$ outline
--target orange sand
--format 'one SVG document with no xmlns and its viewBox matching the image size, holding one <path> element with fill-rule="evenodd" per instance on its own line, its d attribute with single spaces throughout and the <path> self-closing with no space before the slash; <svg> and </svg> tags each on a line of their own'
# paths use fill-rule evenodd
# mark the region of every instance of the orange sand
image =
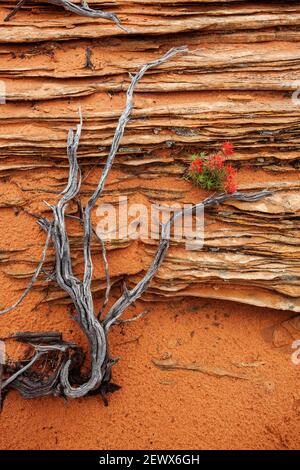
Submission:
<svg viewBox="0 0 300 470">
<path fill-rule="evenodd" d="M 5 401 L 0 423 L 0 448 L 5 449 L 234 449 L 295 449 L 300 447 L 300 366 L 293 365 L 290 358 L 291 352 L 288 339 L 286 348 L 276 348 L 266 333 L 268 329 L 291 317 L 291 313 L 252 307 L 228 302 L 204 300 L 187 300 L 178 302 L 139 304 L 136 311 L 147 308 L 150 314 L 136 322 L 115 327 L 111 335 L 111 351 L 121 359 L 114 369 L 114 381 L 122 386 L 121 390 L 109 396 L 109 405 L 106 409 L 98 396 L 66 402 L 61 399 L 48 398 L 25 401 L 16 392 L 11 392 Z M 228 371 L 247 375 L 248 380 L 215 377 L 192 371 L 162 371 L 152 364 L 152 358 L 170 357 L 187 365 L 195 362 L 222 368 Z M 248 367 L 236 367 L 241 363 L 247 363 Z M 58 319 L 53 311 L 53 323 Z"/>
</svg>

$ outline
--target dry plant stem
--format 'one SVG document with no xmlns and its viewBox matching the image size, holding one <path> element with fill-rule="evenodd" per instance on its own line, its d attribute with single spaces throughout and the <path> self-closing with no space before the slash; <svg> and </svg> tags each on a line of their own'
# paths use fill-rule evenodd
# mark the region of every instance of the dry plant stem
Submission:
<svg viewBox="0 0 300 470">
<path fill-rule="evenodd" d="M 46 353 L 46 351 L 44 352 L 40 351 L 36 351 L 35 355 L 33 357 L 28 363 L 28 364 L 11 376 L 5 381 L 3 382 L 2 387 L 4 389 L 6 387 L 15 380 L 33 365 L 42 355 Z"/>
<path fill-rule="evenodd" d="M 123 319 L 117 320 L 116 319 L 115 324 L 125 324 L 133 322 L 138 320 L 144 317 L 148 312 L 148 310 L 145 310 L 139 314 L 127 319 Z"/>
<path fill-rule="evenodd" d="M 20 0 L 15 7 L 4 19 L 5 22 L 9 21 L 9 20 L 15 16 L 17 12 L 21 9 L 22 5 L 24 4 L 26 0 Z"/>
<path fill-rule="evenodd" d="M 109 300 L 109 296 L 111 288 L 111 283 L 110 278 L 109 267 L 106 253 L 106 249 L 105 242 L 100 238 L 97 235 L 102 247 L 102 256 L 105 269 L 106 281 L 106 288 L 104 297 L 103 302 L 97 317 L 98 317 L 99 320 Z"/>
<path fill-rule="evenodd" d="M 78 15 L 93 18 L 101 18 L 113 21 L 116 25 L 125 31 L 128 30 L 122 26 L 120 20 L 117 15 L 113 13 L 101 11 L 102 10 L 97 10 L 91 9 L 88 5 L 86 1 L 82 2 L 81 6 L 75 4 L 68 0 L 44 0 L 48 3 L 63 7 L 66 10 Z M 3 21 L 9 21 L 17 12 L 22 7 L 26 0 L 20 0 L 14 9 Z"/>
</svg>

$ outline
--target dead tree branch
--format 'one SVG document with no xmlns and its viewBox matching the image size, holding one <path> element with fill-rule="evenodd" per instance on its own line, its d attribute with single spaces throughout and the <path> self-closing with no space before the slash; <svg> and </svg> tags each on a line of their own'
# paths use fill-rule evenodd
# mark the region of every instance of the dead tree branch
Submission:
<svg viewBox="0 0 300 470">
<path fill-rule="evenodd" d="M 72 2 L 68 0 L 45 0 L 46 2 L 54 5 L 63 7 L 64 9 L 77 15 L 96 19 L 97 18 L 102 18 L 114 22 L 118 27 L 127 32 L 129 31 L 122 26 L 120 20 L 116 14 L 100 10 L 96 10 L 89 7 L 86 0 L 82 0 L 81 6 L 77 5 Z M 17 4 L 15 8 L 7 15 L 4 21 L 8 21 L 14 17 L 18 11 L 19 11 L 27 0 L 20 0 Z"/>
<path fill-rule="evenodd" d="M 77 313 L 76 319 L 88 339 L 90 348 L 91 360 L 90 375 L 86 381 L 73 383 L 71 371 L 74 367 L 74 355 L 65 355 L 66 360 L 61 362 L 60 375 L 61 394 L 68 397 L 77 398 L 98 390 L 101 394 L 101 386 L 110 382 L 111 375 L 110 370 L 114 361 L 110 358 L 108 350 L 106 329 L 103 321 L 99 321 L 95 315 L 91 287 L 93 268 L 90 245 L 92 232 L 91 217 L 91 212 L 102 193 L 108 175 L 111 168 L 127 123 L 133 107 L 133 96 L 134 90 L 139 81 L 148 70 L 163 63 L 179 53 L 186 52 L 186 47 L 172 49 L 160 58 L 144 65 L 132 79 L 127 94 L 125 108 L 119 120 L 108 157 L 97 187 L 88 201 L 83 213 L 84 276 L 82 281 L 73 274 L 70 245 L 65 223 L 65 213 L 68 203 L 76 197 L 80 190 L 81 182 L 81 176 L 77 158 L 77 152 L 82 129 L 82 117 L 80 111 L 80 121 L 75 133 L 70 128 L 67 143 L 67 151 L 69 162 L 69 174 L 68 183 L 59 200 L 55 206 L 50 206 L 53 214 L 53 221 L 43 218 L 39 219 L 39 224 L 51 237 L 55 252 L 55 271 L 54 275 L 56 283 L 71 297 Z M 15 385 L 15 379 L 3 382 L 2 388 Z M 103 260 L 108 271 L 105 249 L 102 244 Z M 110 286 L 109 281 L 103 305 L 107 303 Z M 81 362 L 76 367 L 80 371 Z M 38 273 L 41 269 L 42 262 L 39 266 Z M 16 377 L 22 376 L 23 372 Z"/>
<path fill-rule="evenodd" d="M 172 49 L 158 59 L 145 64 L 132 78 L 127 92 L 125 108 L 118 121 L 108 157 L 97 186 L 79 217 L 83 227 L 84 274 L 81 280 L 73 274 L 70 244 L 65 222 L 67 205 L 78 196 L 81 185 L 81 174 L 77 158 L 77 154 L 82 128 L 82 116 L 80 110 L 80 121 L 75 132 L 70 128 L 67 141 L 67 151 L 69 162 L 69 173 L 68 182 L 56 205 L 50 206 L 53 217 L 51 221 L 46 218 L 39 218 L 38 223 L 48 235 L 41 262 L 26 291 L 26 296 L 42 268 L 50 237 L 54 246 L 55 258 L 55 267 L 53 278 L 60 288 L 68 294 L 72 301 L 76 311 L 76 321 L 88 339 L 90 354 L 90 365 L 89 374 L 85 375 L 82 371 L 84 355 L 80 347 L 63 341 L 60 333 L 18 333 L 14 338 L 31 345 L 36 350 L 32 359 L 18 365 L 17 370 L 3 372 L 7 375 L 2 382 L 1 389 L 5 392 L 10 388 L 16 388 L 26 397 L 31 397 L 51 394 L 73 398 L 77 398 L 90 394 L 100 393 L 106 404 L 105 393 L 116 390 L 117 386 L 111 383 L 111 367 L 117 361 L 111 358 L 108 346 L 108 336 L 111 326 L 116 323 L 124 311 L 145 292 L 167 254 L 170 242 L 170 229 L 179 215 L 184 215 L 187 211 L 194 212 L 201 206 L 207 207 L 232 199 L 243 201 L 256 201 L 270 194 L 267 190 L 250 195 L 237 192 L 231 195 L 225 194 L 208 198 L 201 203 L 174 215 L 161 229 L 161 235 L 157 251 L 149 268 L 141 280 L 129 291 L 125 285 L 123 294 L 111 307 L 102 320 L 101 315 L 108 302 L 111 285 L 104 241 L 100 240 L 106 276 L 106 289 L 99 317 L 95 314 L 91 285 L 93 270 L 91 251 L 91 238 L 94 231 L 91 221 L 92 210 L 101 196 L 133 107 L 133 97 L 135 88 L 139 81 L 149 69 L 164 63 L 176 54 L 186 52 L 186 47 Z M 55 367 L 51 369 L 46 378 L 33 369 L 42 357 L 53 362 L 53 354 L 56 355 Z M 1 313 L 9 312 L 24 299 L 24 294 L 15 305 Z"/>
</svg>

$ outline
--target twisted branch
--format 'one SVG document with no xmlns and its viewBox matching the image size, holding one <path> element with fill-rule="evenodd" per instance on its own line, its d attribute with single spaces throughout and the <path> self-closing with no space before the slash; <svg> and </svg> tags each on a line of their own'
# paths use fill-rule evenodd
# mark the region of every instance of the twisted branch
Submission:
<svg viewBox="0 0 300 470">
<path fill-rule="evenodd" d="M 111 307 L 102 320 L 101 316 L 109 298 L 111 285 L 104 241 L 100 240 L 106 276 L 106 290 L 99 316 L 95 315 L 91 286 L 93 267 L 91 252 L 91 237 L 94 232 L 91 222 L 91 211 L 101 196 L 133 107 L 133 98 L 134 90 L 139 81 L 149 69 L 160 65 L 175 55 L 186 51 L 185 47 L 172 49 L 158 59 L 144 65 L 132 78 L 127 92 L 125 108 L 119 119 L 113 139 L 110 151 L 96 189 L 89 199 L 79 218 L 83 226 L 84 275 L 82 280 L 73 274 L 70 245 L 65 222 L 67 205 L 79 194 L 81 183 L 81 174 L 77 159 L 77 152 L 82 129 L 82 116 L 80 110 L 80 120 L 75 133 L 71 128 L 68 133 L 67 150 L 69 162 L 69 175 L 67 185 L 56 205 L 50 206 L 53 216 L 53 222 L 41 217 L 38 222 L 48 235 L 42 259 L 29 287 L 25 290 L 27 294 L 42 268 L 48 244 L 51 236 L 55 252 L 55 270 L 53 278 L 62 290 L 68 294 L 72 301 L 76 310 L 76 320 L 88 339 L 90 352 L 90 371 L 87 377 L 82 373 L 83 355 L 82 349 L 73 344 L 63 342 L 60 334 L 47 332 L 39 334 L 25 333 L 15 335 L 16 339 L 32 345 L 36 351 L 33 358 L 20 366 L 13 374 L 2 382 L 1 389 L 16 388 L 26 397 L 38 396 L 48 394 L 61 395 L 72 398 L 76 398 L 91 394 L 100 393 L 106 403 L 103 394 L 117 389 L 117 385 L 111 384 L 111 367 L 116 361 L 110 357 L 108 346 L 108 334 L 112 325 L 116 323 L 124 311 L 145 292 L 167 254 L 170 242 L 170 229 L 178 217 L 190 213 L 194 213 L 200 207 L 206 207 L 221 203 L 229 199 L 244 201 L 255 201 L 269 195 L 270 191 L 262 191 L 250 195 L 237 192 L 231 195 L 223 194 L 206 199 L 202 202 L 175 214 L 166 224 L 162 225 L 160 241 L 151 265 L 141 280 L 130 291 L 125 287 L 122 295 Z M 37 380 L 32 377 L 31 369 L 40 358 L 45 355 L 46 359 L 54 352 L 60 355 L 55 369 L 46 381 L 41 377 Z M 9 311 L 23 300 L 24 294 L 16 304 L 2 313 Z"/>
</svg>

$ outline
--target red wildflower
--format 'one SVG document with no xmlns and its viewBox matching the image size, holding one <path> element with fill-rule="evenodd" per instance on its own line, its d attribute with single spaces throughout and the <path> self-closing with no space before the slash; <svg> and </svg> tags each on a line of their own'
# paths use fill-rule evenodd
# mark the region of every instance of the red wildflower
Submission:
<svg viewBox="0 0 300 470">
<path fill-rule="evenodd" d="M 235 177 L 237 173 L 235 168 L 231 165 L 230 164 L 226 166 L 226 171 L 229 176 L 234 177 Z"/>
<path fill-rule="evenodd" d="M 216 166 L 215 163 L 215 155 L 210 155 L 212 156 L 209 156 L 207 161 L 206 164 L 206 165 L 209 169 L 214 170 Z"/>
<path fill-rule="evenodd" d="M 207 165 L 208 168 L 212 170 L 216 170 L 215 169 L 219 170 L 223 169 L 224 165 L 224 161 L 225 161 L 223 156 L 219 154 L 215 155 L 211 155 L 208 160 Z"/>
<path fill-rule="evenodd" d="M 227 177 L 225 181 L 224 187 L 226 192 L 230 193 L 234 193 L 237 189 L 237 186 L 232 176 L 231 175 L 227 175 Z"/>
<path fill-rule="evenodd" d="M 228 141 L 222 144 L 221 149 L 225 156 L 229 156 L 233 155 L 233 144 L 230 142 Z"/>
<path fill-rule="evenodd" d="M 222 190 L 228 193 L 233 193 L 237 191 L 237 186 L 236 182 L 237 170 L 231 165 L 226 163 L 226 156 L 233 153 L 233 145 L 229 142 L 225 142 L 222 147 L 222 151 L 220 151 L 207 155 L 204 153 L 193 157 L 194 159 L 190 164 L 189 170 L 187 176 L 193 183 L 207 190 Z"/>
<path fill-rule="evenodd" d="M 202 160 L 198 158 L 199 159 L 193 160 L 190 166 L 190 170 L 194 172 L 201 173 L 201 172 L 203 168 L 203 164 Z"/>
<path fill-rule="evenodd" d="M 218 154 L 214 156 L 214 166 L 219 170 L 221 170 L 223 168 L 224 164 L 224 159 L 222 155 Z"/>
</svg>

